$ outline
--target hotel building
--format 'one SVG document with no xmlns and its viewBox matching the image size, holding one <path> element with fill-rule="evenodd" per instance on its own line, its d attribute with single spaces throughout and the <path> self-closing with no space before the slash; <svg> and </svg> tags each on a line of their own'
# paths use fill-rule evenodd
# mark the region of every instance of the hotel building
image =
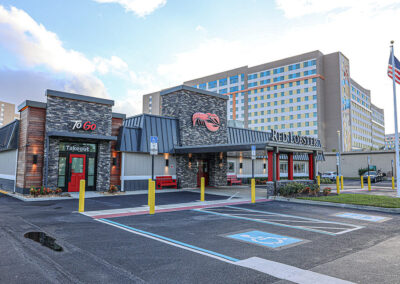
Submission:
<svg viewBox="0 0 400 284">
<path fill-rule="evenodd" d="M 244 66 L 204 77 L 184 82 L 185 85 L 225 95 L 229 97 L 227 112 L 229 122 L 231 126 L 242 125 L 249 129 L 265 131 L 272 129 L 281 132 L 291 132 L 298 135 L 317 137 L 321 140 L 325 150 L 330 151 L 338 149 L 338 129 L 341 134 L 341 151 L 349 151 L 367 149 L 378 149 L 384 146 L 384 115 L 383 110 L 378 108 L 371 103 L 370 91 L 362 87 L 350 77 L 350 67 L 349 60 L 340 52 L 324 55 L 319 50 L 303 54 L 251 67 Z M 143 113 L 159 114 L 162 108 L 160 94 L 157 92 L 143 96 Z"/>
<path fill-rule="evenodd" d="M 19 116 L 15 114 L 15 105 L 13 104 L 1 101 L 0 102 L 0 127 L 9 123 L 13 121 L 14 119 L 19 118 Z"/>
</svg>

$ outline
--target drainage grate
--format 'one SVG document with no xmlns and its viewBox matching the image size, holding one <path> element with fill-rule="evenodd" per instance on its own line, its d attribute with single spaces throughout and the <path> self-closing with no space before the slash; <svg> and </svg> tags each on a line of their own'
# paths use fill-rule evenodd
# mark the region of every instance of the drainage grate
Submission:
<svg viewBox="0 0 400 284">
<path fill-rule="evenodd" d="M 45 233 L 41 232 L 29 232 L 25 234 L 24 237 L 27 238 L 31 239 L 55 251 L 61 252 L 62 250 L 63 252 L 63 248 L 57 244 L 56 245 L 55 239 L 49 236 Z"/>
</svg>

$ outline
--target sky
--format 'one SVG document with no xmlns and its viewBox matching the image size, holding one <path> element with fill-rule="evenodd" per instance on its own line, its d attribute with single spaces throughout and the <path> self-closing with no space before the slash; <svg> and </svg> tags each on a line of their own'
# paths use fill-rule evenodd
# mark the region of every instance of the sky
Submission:
<svg viewBox="0 0 400 284">
<path fill-rule="evenodd" d="M 400 2 L 396 0 L 263 0 L 57 0 L 0 0 L 0 100 L 18 104 L 27 99 L 45 101 L 45 89 L 52 89 L 116 100 L 113 111 L 134 115 L 142 112 L 142 95 L 181 84 L 185 81 L 245 65 L 252 66 L 319 49 L 324 54 L 340 51 L 350 60 L 350 76 L 362 86 L 371 90 L 372 103 L 384 109 L 386 133 L 394 133 L 393 102 L 393 84 L 387 73 L 391 39 L 395 41 L 395 54 L 400 59 Z"/>
</svg>

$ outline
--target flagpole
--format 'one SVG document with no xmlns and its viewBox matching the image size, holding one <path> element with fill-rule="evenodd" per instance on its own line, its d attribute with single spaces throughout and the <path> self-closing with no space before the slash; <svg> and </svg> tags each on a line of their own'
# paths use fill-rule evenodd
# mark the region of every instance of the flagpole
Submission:
<svg viewBox="0 0 400 284">
<path fill-rule="evenodd" d="M 395 71 L 394 50 L 393 46 L 394 42 L 395 41 L 391 41 L 391 60 L 392 68 L 393 88 L 394 109 L 395 130 L 395 150 L 396 170 L 396 175 L 397 193 L 397 197 L 400 197 L 400 175 L 399 156 L 399 142 L 398 127 L 397 110 L 396 89 L 395 75 L 396 75 Z"/>
</svg>

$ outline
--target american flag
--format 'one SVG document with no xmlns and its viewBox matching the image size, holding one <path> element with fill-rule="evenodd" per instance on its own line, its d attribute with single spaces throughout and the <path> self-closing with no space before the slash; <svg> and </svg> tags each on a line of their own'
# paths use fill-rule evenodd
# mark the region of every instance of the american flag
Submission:
<svg viewBox="0 0 400 284">
<path fill-rule="evenodd" d="M 399 84 L 400 84 L 400 63 L 398 59 L 394 56 L 393 56 L 395 64 L 394 63 L 395 78 L 395 82 Z M 388 72 L 388 76 L 391 78 L 393 78 L 392 59 L 392 54 L 391 54 L 389 59 Z"/>
</svg>

